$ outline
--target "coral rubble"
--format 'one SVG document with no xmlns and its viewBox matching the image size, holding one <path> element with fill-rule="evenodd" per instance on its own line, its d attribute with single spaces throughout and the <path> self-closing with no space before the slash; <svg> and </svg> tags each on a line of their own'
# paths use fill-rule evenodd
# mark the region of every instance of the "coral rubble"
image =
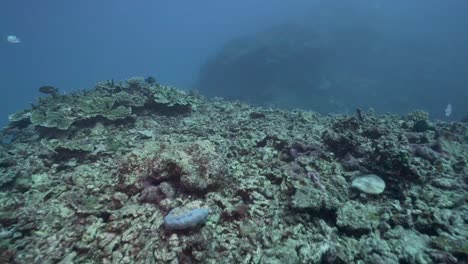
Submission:
<svg viewBox="0 0 468 264">
<path fill-rule="evenodd" d="M 100 82 L 92 89 L 67 95 L 59 94 L 41 98 L 37 104 L 10 116 L 10 123 L 0 131 L 0 263 L 354 263 L 466 263 L 468 259 L 468 125 L 464 123 L 447 123 L 430 120 L 424 112 L 415 111 L 405 116 L 378 115 L 359 110 L 355 114 L 322 116 L 312 112 L 279 110 L 254 107 L 241 103 L 211 99 L 158 84 L 155 79 L 134 78 L 121 82 Z M 378 186 L 359 186 L 360 190 L 374 189 L 357 193 L 352 187 L 352 181 L 369 174 L 379 175 Z M 164 218 L 178 209 L 184 223 L 183 228 L 165 228 Z M 196 221 L 186 225 L 185 212 L 195 213 Z"/>
</svg>

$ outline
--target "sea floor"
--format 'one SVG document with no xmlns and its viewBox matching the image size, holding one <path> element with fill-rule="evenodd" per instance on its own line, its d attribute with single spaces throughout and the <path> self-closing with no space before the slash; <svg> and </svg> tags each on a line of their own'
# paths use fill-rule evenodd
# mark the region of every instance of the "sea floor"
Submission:
<svg viewBox="0 0 468 264">
<path fill-rule="evenodd" d="M 468 256 L 468 124 L 434 121 L 421 111 L 415 111 L 404 116 L 375 114 L 371 111 L 356 110 L 352 115 L 320 115 L 314 112 L 261 108 L 219 99 L 207 99 L 194 92 L 185 92 L 139 78 L 133 78 L 122 82 L 107 81 L 99 83 L 92 89 L 67 95 L 55 93 L 40 98 L 36 105 L 10 116 L 10 123 L 1 130 L 0 159 L 0 263 L 352 263 L 467 263 Z M 358 185 L 357 179 L 371 179 Z"/>
</svg>

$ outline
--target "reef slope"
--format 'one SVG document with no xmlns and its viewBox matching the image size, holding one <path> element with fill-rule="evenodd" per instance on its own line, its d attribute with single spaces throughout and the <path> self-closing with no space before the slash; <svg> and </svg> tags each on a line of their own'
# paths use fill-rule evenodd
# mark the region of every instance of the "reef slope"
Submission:
<svg viewBox="0 0 468 264">
<path fill-rule="evenodd" d="M 447 123 L 430 120 L 425 112 L 415 111 L 405 116 L 379 115 L 359 110 L 353 115 L 322 115 L 298 110 L 287 111 L 254 107 L 241 103 L 206 98 L 138 78 L 120 82 L 101 82 L 92 89 L 67 95 L 42 97 L 36 105 L 10 116 L 10 124 L 1 130 L 0 162 L 0 263 L 399 263 L 461 263 L 467 261 L 468 250 L 467 236 L 468 128 L 466 123 Z M 191 223 L 176 229 L 165 228 L 164 218 L 175 207 L 183 224 Z M 369 179 L 382 179 L 375 188 L 369 180 L 357 190 L 350 187 L 355 178 L 370 174 Z M 193 215 L 198 223 L 190 222 Z"/>
</svg>

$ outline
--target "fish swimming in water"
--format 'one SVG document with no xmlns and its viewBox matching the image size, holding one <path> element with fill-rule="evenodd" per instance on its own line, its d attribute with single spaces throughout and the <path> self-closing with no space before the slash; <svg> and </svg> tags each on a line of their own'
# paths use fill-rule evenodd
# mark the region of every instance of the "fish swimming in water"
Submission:
<svg viewBox="0 0 468 264">
<path fill-rule="evenodd" d="M 7 37 L 7 41 L 10 43 L 15 44 L 19 43 L 22 41 L 16 36 L 12 35 L 8 35 Z"/>
<path fill-rule="evenodd" d="M 453 109 L 451 104 L 450 103 L 446 106 L 445 111 L 445 115 L 446 117 L 450 117 L 450 116 L 452 113 L 452 109 Z"/>
<path fill-rule="evenodd" d="M 46 94 L 50 94 L 50 95 L 54 96 L 58 94 L 59 94 L 58 90 L 59 89 L 53 86 L 47 85 L 46 86 L 42 86 L 39 88 L 39 92 Z"/>
</svg>

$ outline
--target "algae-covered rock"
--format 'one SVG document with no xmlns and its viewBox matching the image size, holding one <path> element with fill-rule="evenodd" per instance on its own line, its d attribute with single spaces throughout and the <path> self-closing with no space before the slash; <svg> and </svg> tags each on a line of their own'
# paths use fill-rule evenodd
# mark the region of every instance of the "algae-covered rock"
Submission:
<svg viewBox="0 0 468 264">
<path fill-rule="evenodd" d="M 0 168 L 0 176 L 1 174 L 0 181 L 0 187 L 2 187 L 10 184 L 14 182 L 18 172 L 17 171 L 2 169 L 4 168 Z"/>
<path fill-rule="evenodd" d="M 227 175 L 227 170 L 225 160 L 220 157 L 215 145 L 205 139 L 191 143 L 182 143 L 163 146 L 164 150 L 152 161 L 151 177 L 157 181 L 176 180 L 180 181 L 179 184 L 186 192 L 206 192 L 212 188 L 218 187 Z"/>
<path fill-rule="evenodd" d="M 423 234 L 419 234 L 413 230 L 409 230 L 405 229 L 400 226 L 397 226 L 390 231 L 389 232 L 389 236 L 388 243 L 393 252 L 392 252 L 400 261 L 399 263 L 403 262 L 408 263 L 458 263 L 456 262 L 447 262 L 433 261 L 424 253 L 427 249 L 429 242 L 429 236 Z M 448 253 L 447 251 L 447 257 L 449 257 Z"/>
<path fill-rule="evenodd" d="M 435 248 L 442 250 L 446 252 L 451 252 L 452 254 L 464 257 L 466 259 L 468 259 L 468 242 L 465 236 L 465 238 L 453 236 L 451 236 L 447 234 L 443 234 L 432 239 L 432 243 Z"/>
<path fill-rule="evenodd" d="M 369 232 L 378 225 L 379 221 L 379 216 L 377 208 L 371 205 L 364 205 L 354 201 L 347 201 L 338 211 L 337 216 L 337 220 L 336 224 L 343 232 L 351 234 L 356 234 L 361 235 Z"/>
<path fill-rule="evenodd" d="M 326 192 L 321 189 L 313 188 L 307 187 L 309 188 L 301 188 L 297 189 L 291 200 L 291 208 L 298 210 L 302 210 L 318 212 L 323 209 L 328 210 L 335 210 L 338 206 L 338 201 L 332 197 Z"/>
<path fill-rule="evenodd" d="M 263 259 L 264 263 L 278 264 L 289 263 L 300 263 L 300 259 L 298 255 L 298 250 L 297 250 L 300 246 L 301 242 L 290 238 L 271 249 L 265 250 L 265 254 Z"/>
</svg>

